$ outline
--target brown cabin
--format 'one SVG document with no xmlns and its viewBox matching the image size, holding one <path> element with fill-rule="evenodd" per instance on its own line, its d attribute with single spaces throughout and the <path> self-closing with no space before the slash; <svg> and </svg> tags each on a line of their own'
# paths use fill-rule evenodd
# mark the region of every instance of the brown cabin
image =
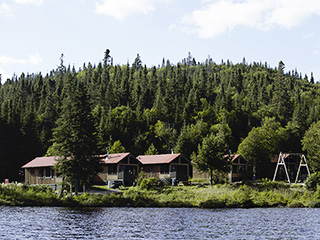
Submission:
<svg viewBox="0 0 320 240">
<path fill-rule="evenodd" d="M 136 179 L 138 177 L 141 167 L 145 172 L 147 177 L 155 177 L 161 180 L 169 180 L 174 179 L 177 181 L 187 181 L 190 175 L 191 165 L 189 161 L 180 154 L 143 155 L 141 155 L 136 158 L 129 153 L 118 153 L 114 154 L 109 154 L 100 156 L 103 164 L 103 170 L 90 180 L 91 182 L 96 184 L 103 183 L 109 183 L 117 185 L 123 185 L 130 186 L 134 184 Z M 25 182 L 28 184 L 37 184 L 56 185 L 62 182 L 62 178 L 55 171 L 54 166 L 58 157 L 53 156 L 51 157 L 38 157 L 21 167 L 25 169 Z"/>
<path fill-rule="evenodd" d="M 251 180 L 253 175 L 252 167 L 250 167 L 247 161 L 239 154 L 235 154 L 230 156 L 231 165 L 231 169 L 228 175 L 228 177 L 230 182 L 234 182 L 246 180 Z"/>
<path fill-rule="evenodd" d="M 91 180 L 96 183 L 105 183 L 109 182 L 114 183 L 120 183 L 127 186 L 130 186 L 134 184 L 135 180 L 138 176 L 139 172 L 139 167 L 140 163 L 134 156 L 129 153 L 117 153 L 113 154 L 108 154 L 102 157 L 103 167 L 103 171 Z"/>
<path fill-rule="evenodd" d="M 188 181 L 190 174 L 191 166 L 190 162 L 179 153 L 177 154 L 171 154 L 149 155 L 141 155 L 136 158 L 141 162 L 142 166 L 147 178 L 151 177 L 155 177 L 161 180 L 171 180 L 173 179 L 177 181 Z"/>
<path fill-rule="evenodd" d="M 138 175 L 140 162 L 133 156 L 129 153 L 119 153 L 115 154 L 109 154 L 104 156 L 100 156 L 102 159 L 103 165 L 103 169 L 101 173 L 91 179 L 91 183 L 105 183 L 109 181 L 113 182 L 117 182 L 126 185 L 133 185 Z M 49 157 L 38 157 L 21 167 L 25 169 L 25 183 L 30 184 L 40 184 L 51 185 L 55 186 L 62 182 L 62 177 L 59 176 L 54 168 L 54 166 L 58 157 L 54 156 Z"/>
<path fill-rule="evenodd" d="M 244 158 L 239 154 L 231 155 L 231 156 L 227 155 L 225 156 L 226 160 L 231 162 L 230 171 L 228 174 L 228 179 L 230 182 L 234 182 L 246 180 L 252 180 L 253 173 L 252 168 Z M 200 172 L 195 169 L 193 172 L 193 178 L 198 179 L 210 179 L 210 176 L 209 172 Z"/>
<path fill-rule="evenodd" d="M 55 185 L 62 182 L 62 177 L 58 176 L 54 167 L 54 166 L 58 157 L 52 156 L 50 157 L 38 157 L 29 162 L 23 166 L 22 167 L 25 171 L 25 183 L 30 184 L 38 184 Z"/>
</svg>

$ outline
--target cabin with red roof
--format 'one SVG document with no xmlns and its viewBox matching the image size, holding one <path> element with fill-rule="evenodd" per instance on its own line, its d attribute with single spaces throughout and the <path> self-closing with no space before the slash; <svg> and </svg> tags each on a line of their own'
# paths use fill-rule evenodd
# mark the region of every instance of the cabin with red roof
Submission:
<svg viewBox="0 0 320 240">
<path fill-rule="evenodd" d="M 108 183 L 109 181 L 112 183 L 117 182 L 118 184 L 130 186 L 134 183 L 136 178 L 138 177 L 139 171 L 140 163 L 134 156 L 129 153 L 117 153 L 115 154 L 109 154 L 100 156 L 103 164 L 103 171 L 96 176 L 91 179 L 92 183 Z M 59 176 L 54 168 L 54 166 L 58 157 L 54 156 L 49 157 L 38 157 L 21 167 L 25 170 L 25 183 L 30 184 L 35 184 L 56 185 L 62 182 L 62 177 Z"/>
<path fill-rule="evenodd" d="M 173 179 L 177 181 L 188 181 L 190 174 L 191 167 L 191 163 L 184 157 L 180 153 L 176 154 L 171 154 L 149 155 L 141 155 L 136 158 L 141 162 L 142 166 L 147 178 L 151 177 L 155 177 L 161 180 L 167 180 L 171 181 Z"/>
<path fill-rule="evenodd" d="M 103 171 L 91 180 L 96 183 L 108 183 L 106 182 L 116 183 L 128 186 L 132 186 L 134 184 L 135 180 L 138 176 L 140 169 L 140 163 L 132 154 L 128 153 L 117 153 L 113 154 L 108 154 L 102 157 L 103 167 Z"/>
<path fill-rule="evenodd" d="M 235 154 L 230 156 L 231 165 L 231 169 L 228 175 L 229 181 L 232 182 L 236 182 L 246 180 L 252 180 L 253 173 L 252 168 L 244 158 L 239 154 Z"/>
<path fill-rule="evenodd" d="M 54 170 L 54 166 L 58 157 L 52 156 L 50 157 L 38 157 L 29 162 L 23 166 L 22 167 L 25 171 L 25 183 L 30 184 L 38 184 L 55 185 L 62 182 L 62 177 L 57 174 L 55 168 Z"/>
<path fill-rule="evenodd" d="M 253 176 L 253 173 L 252 168 L 246 160 L 239 154 L 235 154 L 233 155 L 225 155 L 225 159 L 230 162 L 230 170 L 227 177 L 230 182 L 235 182 L 247 180 L 252 180 Z M 195 169 L 193 173 L 193 178 L 198 179 L 205 179 L 209 180 L 210 176 L 209 172 L 200 172 Z"/>
<path fill-rule="evenodd" d="M 141 155 L 136 158 L 131 153 L 117 153 L 113 154 L 100 155 L 103 164 L 102 171 L 92 178 L 91 182 L 96 184 L 109 183 L 116 185 L 123 185 L 130 186 L 134 184 L 139 174 L 141 169 L 146 173 L 146 177 L 155 177 L 162 180 L 188 181 L 191 172 L 191 163 L 180 154 Z M 62 182 L 62 178 L 55 171 L 54 166 L 58 157 L 53 156 L 51 157 L 37 157 L 22 167 L 25 171 L 25 183 L 30 184 L 37 184 L 56 185 Z"/>
</svg>

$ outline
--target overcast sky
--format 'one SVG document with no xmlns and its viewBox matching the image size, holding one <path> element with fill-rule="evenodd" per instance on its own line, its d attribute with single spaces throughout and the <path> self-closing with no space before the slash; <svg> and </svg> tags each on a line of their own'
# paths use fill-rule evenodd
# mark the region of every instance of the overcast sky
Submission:
<svg viewBox="0 0 320 240">
<path fill-rule="evenodd" d="M 0 0 L 0 72 L 3 81 L 15 74 L 40 72 L 44 75 L 57 67 L 61 54 L 64 54 L 65 64 L 73 66 L 77 69 L 87 63 L 97 64 L 102 60 L 105 50 L 109 48 L 115 64 L 121 64 L 132 63 L 139 52 L 142 61 L 148 67 L 160 65 L 163 58 L 168 59 L 174 64 L 187 57 L 189 51 L 197 62 L 203 62 L 210 56 L 217 63 L 228 60 L 234 63 L 242 62 L 243 57 L 248 63 L 255 62 L 266 62 L 272 67 L 276 67 L 281 59 L 285 64 L 285 71 L 290 71 L 296 69 L 304 75 L 313 72 L 316 81 L 320 81 L 320 0 L 314 0 Z"/>
</svg>

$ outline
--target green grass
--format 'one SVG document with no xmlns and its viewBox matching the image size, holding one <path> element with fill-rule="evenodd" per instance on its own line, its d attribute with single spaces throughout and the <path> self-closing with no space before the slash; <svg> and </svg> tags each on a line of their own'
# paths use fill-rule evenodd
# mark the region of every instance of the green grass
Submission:
<svg viewBox="0 0 320 240">
<path fill-rule="evenodd" d="M 289 185 L 285 183 L 264 180 L 258 183 L 236 184 L 219 184 L 212 186 L 208 185 L 186 186 L 163 186 L 151 185 L 147 187 L 130 187 L 121 189 L 121 194 L 105 194 L 106 186 L 94 186 L 94 190 L 101 189 L 101 194 L 91 194 L 87 193 L 76 196 L 69 194 L 65 194 L 60 199 L 58 194 L 49 188 L 41 186 L 31 186 L 20 184 L 4 184 L 0 185 L 0 205 L 25 206 L 66 206 L 89 207 L 125 207 L 129 206 L 134 207 L 183 207 L 206 208 L 242 208 L 265 207 L 320 207 L 320 187 L 315 191 L 306 190 L 302 185 Z"/>
</svg>

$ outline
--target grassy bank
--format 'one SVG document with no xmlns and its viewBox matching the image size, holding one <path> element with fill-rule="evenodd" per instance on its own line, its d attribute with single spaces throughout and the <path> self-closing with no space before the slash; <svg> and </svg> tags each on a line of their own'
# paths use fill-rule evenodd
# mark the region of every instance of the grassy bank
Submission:
<svg viewBox="0 0 320 240">
<path fill-rule="evenodd" d="M 271 207 L 320 207 L 320 187 L 315 191 L 308 191 L 302 186 L 266 181 L 263 182 L 245 185 L 246 184 L 232 185 L 228 184 L 209 186 L 152 186 L 123 188 L 121 194 L 108 194 L 101 192 L 101 194 L 90 194 L 86 193 L 75 196 L 68 194 L 59 199 L 59 195 L 49 188 L 38 186 L 31 186 L 19 184 L 4 184 L 0 185 L 0 205 L 23 206 L 55 206 L 78 207 L 177 207 L 216 208 L 232 208 Z"/>
</svg>

